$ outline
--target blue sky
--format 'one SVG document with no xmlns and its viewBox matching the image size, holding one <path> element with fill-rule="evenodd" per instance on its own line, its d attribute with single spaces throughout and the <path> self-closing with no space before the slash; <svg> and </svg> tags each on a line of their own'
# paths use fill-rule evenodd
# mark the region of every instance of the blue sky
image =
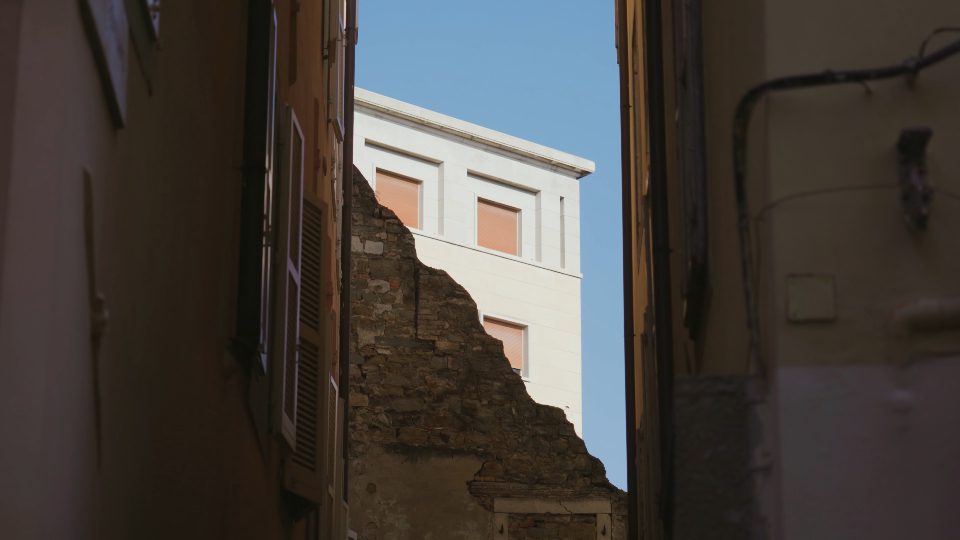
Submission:
<svg viewBox="0 0 960 540">
<path fill-rule="evenodd" d="M 615 53 L 613 0 L 487 0 L 483 2 L 448 0 L 359 0 L 359 37 L 356 72 L 357 86 L 593 160 L 597 166 L 596 173 L 581 180 L 582 296 L 584 435 L 589 451 L 602 460 L 613 483 L 625 489 L 626 475 L 623 386 L 622 281 L 621 264 L 618 72 Z"/>
</svg>

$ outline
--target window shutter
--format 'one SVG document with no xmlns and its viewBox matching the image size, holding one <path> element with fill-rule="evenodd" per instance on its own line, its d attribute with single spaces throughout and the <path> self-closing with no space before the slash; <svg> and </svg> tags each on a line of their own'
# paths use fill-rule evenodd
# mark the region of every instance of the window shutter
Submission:
<svg viewBox="0 0 960 540">
<path fill-rule="evenodd" d="M 320 505 L 325 502 L 326 431 L 327 418 L 326 414 L 328 395 L 331 389 L 325 384 L 329 377 L 323 357 L 323 333 L 321 313 L 322 281 L 323 216 L 319 203 L 311 193 L 304 194 L 303 211 L 302 250 L 299 325 L 300 360 L 297 381 L 296 404 L 296 446 L 285 465 L 284 475 L 286 489 Z M 320 528 L 326 527 L 327 520 L 321 519 Z"/>
<path fill-rule="evenodd" d="M 524 340 L 525 328 L 522 326 L 484 317 L 483 321 L 483 325 L 488 334 L 502 341 L 505 355 L 509 361 L 513 369 L 518 372 L 522 372 L 524 367 L 524 356 L 525 349 Z"/>
<path fill-rule="evenodd" d="M 510 254 L 519 255 L 519 210 L 514 208 L 481 199 L 477 199 L 477 244 L 484 247 Z"/>
<path fill-rule="evenodd" d="M 376 198 L 384 205 L 393 210 L 404 225 L 411 228 L 420 228 L 420 217 L 421 183 L 383 170 L 376 170 Z"/>
<path fill-rule="evenodd" d="M 303 187 L 303 163 L 304 143 L 303 134 L 292 108 L 287 105 L 284 125 L 282 157 L 284 165 L 282 186 L 279 193 L 281 214 L 278 219 L 279 231 L 278 276 L 276 282 L 276 303 L 274 337 L 275 364 L 278 368 L 274 373 L 274 403 L 276 423 L 280 433 L 292 449 L 296 447 L 296 413 L 297 369 L 299 357 L 299 308 L 301 281 L 300 271 Z"/>
</svg>

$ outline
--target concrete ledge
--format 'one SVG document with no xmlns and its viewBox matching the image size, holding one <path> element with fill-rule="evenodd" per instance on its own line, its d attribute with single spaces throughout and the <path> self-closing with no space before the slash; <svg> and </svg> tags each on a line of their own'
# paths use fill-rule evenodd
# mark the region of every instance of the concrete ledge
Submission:
<svg viewBox="0 0 960 540">
<path fill-rule="evenodd" d="M 538 514 L 611 514 L 611 502 L 606 499 L 571 499 L 567 500 L 551 499 L 495 498 L 494 503 L 494 512 L 499 513 Z"/>
</svg>

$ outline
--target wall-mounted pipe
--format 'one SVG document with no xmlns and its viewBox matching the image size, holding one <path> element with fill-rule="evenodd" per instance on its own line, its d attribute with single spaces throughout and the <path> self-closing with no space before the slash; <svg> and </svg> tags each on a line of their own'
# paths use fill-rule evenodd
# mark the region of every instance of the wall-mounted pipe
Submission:
<svg viewBox="0 0 960 540">
<path fill-rule="evenodd" d="M 861 70 L 839 71 L 828 70 L 818 73 L 784 77 L 770 80 L 753 87 L 745 93 L 738 103 L 733 124 L 733 146 L 734 178 L 740 248 L 741 269 L 746 307 L 746 320 L 749 336 L 749 364 L 761 377 L 766 375 L 766 367 L 760 356 L 760 340 L 758 307 L 753 288 L 753 258 L 750 234 L 750 216 L 746 192 L 747 138 L 751 114 L 757 101 L 768 93 L 811 87 L 844 84 L 863 84 L 867 82 L 905 76 L 915 77 L 920 71 L 960 52 L 960 40 L 957 40 L 927 55 L 918 56 L 896 65 Z"/>
</svg>

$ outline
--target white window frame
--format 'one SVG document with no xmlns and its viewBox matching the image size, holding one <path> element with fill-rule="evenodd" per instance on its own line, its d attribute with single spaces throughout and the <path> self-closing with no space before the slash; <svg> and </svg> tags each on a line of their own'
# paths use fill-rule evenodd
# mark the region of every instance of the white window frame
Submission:
<svg viewBox="0 0 960 540">
<path fill-rule="evenodd" d="M 275 224 L 276 249 L 274 253 L 274 311 L 272 337 L 273 367 L 273 405 L 276 430 L 292 449 L 296 447 L 296 382 L 299 350 L 299 300 L 301 283 L 300 266 L 302 259 L 302 227 L 306 146 L 303 132 L 292 106 L 286 105 L 284 113 L 282 138 L 279 142 L 280 170 L 280 185 L 275 187 L 275 194 L 279 194 Z M 301 141 L 299 170 L 300 178 L 296 180 L 292 177 L 295 135 Z M 293 209 L 292 186 L 299 190 L 298 223 L 292 225 L 290 213 Z M 292 412 L 285 411 L 285 405 L 291 401 L 294 406 Z M 291 338 L 293 342 L 293 358 L 288 357 Z M 298 244 L 292 245 L 291 238 L 296 238 Z M 299 227 L 295 235 L 290 227 Z M 290 287 L 296 287 L 296 294 L 292 294 Z M 286 394 L 288 389 L 294 393 L 291 397 Z M 288 384 L 288 377 L 294 382 Z"/>
</svg>

